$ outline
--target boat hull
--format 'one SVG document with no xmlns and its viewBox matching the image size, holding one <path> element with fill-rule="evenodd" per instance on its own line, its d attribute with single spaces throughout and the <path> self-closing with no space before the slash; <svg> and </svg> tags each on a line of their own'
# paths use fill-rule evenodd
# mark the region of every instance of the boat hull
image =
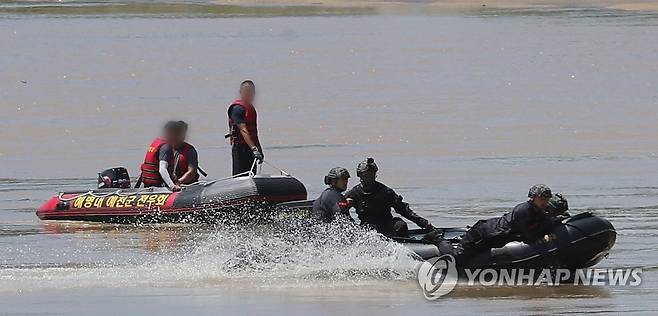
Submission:
<svg viewBox="0 0 658 316">
<path fill-rule="evenodd" d="M 575 269 L 591 267 L 607 257 L 616 240 L 616 231 L 610 222 L 602 218 L 587 212 L 572 217 L 555 226 L 552 232 L 553 237 L 548 241 L 541 241 L 529 244 L 521 242 L 511 242 L 500 248 L 494 248 L 477 254 L 465 262 L 457 262 L 458 267 L 474 269 L 481 268 L 509 269 L 524 268 L 530 269 L 537 268 L 558 268 Z M 426 259 L 443 255 L 435 245 L 424 242 L 422 238 L 427 231 L 419 230 L 411 230 L 409 238 L 393 238 L 405 244 L 421 258 Z M 459 228 L 444 228 L 445 235 L 444 239 L 456 244 L 467 229 Z"/>
<path fill-rule="evenodd" d="M 307 199 L 307 193 L 303 184 L 295 178 L 288 176 L 260 176 L 250 177 L 246 176 L 192 185 L 179 192 L 172 192 L 165 188 L 121 189 L 104 189 L 74 192 L 63 192 L 47 201 L 35 212 L 41 220 L 68 220 L 110 222 L 175 222 L 216 218 L 242 211 L 254 214 L 254 209 L 262 211 L 277 203 Z"/>
</svg>

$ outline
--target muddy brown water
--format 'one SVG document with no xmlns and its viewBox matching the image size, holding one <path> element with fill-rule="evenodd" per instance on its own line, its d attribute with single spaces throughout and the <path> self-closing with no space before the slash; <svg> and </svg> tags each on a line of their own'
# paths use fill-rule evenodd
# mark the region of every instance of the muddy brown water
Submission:
<svg viewBox="0 0 658 316">
<path fill-rule="evenodd" d="M 24 4 L 4 3 L 0 5 L 0 144 L 0 312 L 10 314 L 141 314 L 158 309 L 169 314 L 324 314 L 493 313 L 497 314 L 656 313 L 657 307 L 658 177 L 658 114 L 658 18 L 655 14 L 588 9 L 491 10 L 427 14 L 421 10 L 399 14 L 299 11 L 214 12 L 206 15 L 197 10 L 138 8 L 123 10 L 78 9 L 74 11 L 25 8 Z M 60 190 L 84 189 L 95 185 L 95 173 L 109 166 L 124 165 L 135 175 L 145 149 L 164 119 L 184 119 L 191 124 L 190 141 L 199 149 L 201 165 L 215 178 L 229 174 L 230 149 L 224 140 L 226 103 L 234 98 L 238 82 L 248 77 L 257 82 L 260 125 L 267 158 L 304 181 L 312 198 L 323 189 L 322 176 L 333 166 L 353 167 L 366 156 L 375 156 L 380 167 L 380 180 L 395 188 L 417 211 L 438 226 L 461 226 L 501 213 L 523 200 L 528 186 L 541 182 L 566 195 L 574 212 L 590 210 L 609 219 L 620 234 L 610 256 L 596 267 L 643 267 L 643 284 L 639 287 L 460 287 L 451 295 L 434 302 L 425 301 L 414 281 L 415 262 L 404 248 L 369 233 L 330 230 L 316 243 L 291 230 L 292 223 L 279 223 L 273 227 L 231 227 L 175 224 L 133 226 L 39 221 L 33 212 L 42 202 Z"/>
</svg>

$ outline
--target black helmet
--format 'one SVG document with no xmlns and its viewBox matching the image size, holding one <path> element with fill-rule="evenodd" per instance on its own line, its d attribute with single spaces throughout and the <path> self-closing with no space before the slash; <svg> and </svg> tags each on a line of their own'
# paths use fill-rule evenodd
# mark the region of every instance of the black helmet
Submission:
<svg viewBox="0 0 658 316">
<path fill-rule="evenodd" d="M 331 181 L 334 180 L 342 178 L 350 178 L 350 175 L 347 169 L 342 167 L 335 167 L 333 168 L 332 168 L 324 179 L 324 183 L 328 185 L 331 185 Z"/>
<path fill-rule="evenodd" d="M 357 169 L 357 176 L 360 177 L 365 172 L 371 171 L 376 172 L 378 171 L 378 168 L 373 157 L 368 157 L 367 159 L 358 164 Z"/>
<path fill-rule="evenodd" d="M 529 189 L 528 197 L 532 198 L 537 197 L 541 197 L 550 198 L 553 196 L 551 190 L 547 185 L 542 184 L 538 184 L 533 186 Z"/>
<path fill-rule="evenodd" d="M 568 209 L 569 209 L 567 200 L 560 193 L 556 193 L 553 197 L 549 199 L 548 206 L 549 210 L 557 214 L 562 214 L 568 211 Z"/>
</svg>

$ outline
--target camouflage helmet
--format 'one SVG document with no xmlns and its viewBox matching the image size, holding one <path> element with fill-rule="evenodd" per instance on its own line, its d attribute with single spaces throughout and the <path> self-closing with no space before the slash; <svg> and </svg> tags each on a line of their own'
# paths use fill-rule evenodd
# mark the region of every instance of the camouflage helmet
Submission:
<svg viewBox="0 0 658 316">
<path fill-rule="evenodd" d="M 377 172 L 378 171 L 378 167 L 375 162 L 374 158 L 370 157 L 367 158 L 367 159 L 358 164 L 357 169 L 357 176 L 360 177 L 363 173 L 371 171 L 373 172 Z"/>
<path fill-rule="evenodd" d="M 539 197 L 550 198 L 553 196 L 551 190 L 547 185 L 542 184 L 538 184 L 533 186 L 529 189 L 528 196 L 530 198 Z"/>
<path fill-rule="evenodd" d="M 569 208 L 568 205 L 567 199 L 563 197 L 560 193 L 556 193 L 553 197 L 549 199 L 548 206 L 549 210 L 557 214 L 562 214 L 568 211 Z"/>
<path fill-rule="evenodd" d="M 350 178 L 350 175 L 347 169 L 342 167 L 333 167 L 325 177 L 324 179 L 324 183 L 328 185 L 331 185 L 332 180 L 334 180 L 342 178 Z"/>
</svg>

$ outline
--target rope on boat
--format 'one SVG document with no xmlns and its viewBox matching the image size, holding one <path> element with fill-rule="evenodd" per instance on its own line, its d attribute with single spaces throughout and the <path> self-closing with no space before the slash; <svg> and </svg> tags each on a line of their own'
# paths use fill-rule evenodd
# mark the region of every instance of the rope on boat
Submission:
<svg viewBox="0 0 658 316">
<path fill-rule="evenodd" d="M 97 197 L 99 198 L 103 198 L 114 195 L 116 196 L 123 197 L 131 196 L 140 194 L 147 191 L 153 192 L 154 187 L 147 188 L 142 188 L 134 192 L 124 193 L 124 190 L 120 189 L 108 193 L 100 194 L 94 193 L 94 191 L 90 190 L 87 192 L 76 195 L 70 198 L 64 198 L 64 192 L 59 193 L 58 198 L 60 201 L 67 202 L 72 201 L 80 197 L 89 196 Z"/>
<path fill-rule="evenodd" d="M 245 176 L 253 177 L 259 174 L 261 174 L 262 170 L 262 164 L 258 165 L 258 160 L 254 159 L 254 160 L 249 170 L 238 174 L 218 179 L 210 181 L 199 181 L 195 183 L 189 185 L 185 185 L 182 187 L 188 187 L 197 185 L 201 185 L 205 186 L 213 184 L 217 182 L 235 178 Z M 279 171 L 281 175 L 288 176 L 292 176 L 288 172 L 272 164 L 267 161 L 263 160 L 263 163 Z M 256 170 L 256 172 L 253 171 Z"/>
<path fill-rule="evenodd" d="M 280 170 L 278 171 L 282 174 L 280 175 L 291 176 L 290 174 L 283 169 L 276 166 L 267 161 L 263 160 L 263 164 L 264 163 L 275 169 Z"/>
</svg>

